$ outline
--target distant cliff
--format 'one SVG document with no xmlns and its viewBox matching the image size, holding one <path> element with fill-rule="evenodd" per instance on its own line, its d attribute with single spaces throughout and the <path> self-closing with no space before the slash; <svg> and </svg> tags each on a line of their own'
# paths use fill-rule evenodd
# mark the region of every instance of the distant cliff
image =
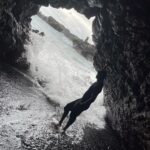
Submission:
<svg viewBox="0 0 150 150">
<path fill-rule="evenodd" d="M 75 35 L 70 32 L 66 27 L 57 21 L 51 16 L 47 17 L 42 14 L 39 12 L 37 15 L 42 19 L 45 21 L 56 30 L 63 33 L 65 36 L 73 42 L 73 47 L 82 55 L 87 59 L 89 60 L 93 60 L 93 57 L 96 51 L 95 46 L 88 43 L 88 36 L 85 40 L 85 41 L 81 39 Z"/>
</svg>

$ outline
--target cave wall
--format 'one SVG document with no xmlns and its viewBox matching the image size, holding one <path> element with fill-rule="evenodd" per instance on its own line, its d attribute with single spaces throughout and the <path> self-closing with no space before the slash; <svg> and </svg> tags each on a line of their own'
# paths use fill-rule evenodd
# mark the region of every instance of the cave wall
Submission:
<svg viewBox="0 0 150 150">
<path fill-rule="evenodd" d="M 101 68 L 101 64 L 108 60 L 108 76 L 105 87 L 105 103 L 107 107 L 109 117 L 112 121 L 113 128 L 116 129 L 128 144 L 128 148 L 141 150 L 143 149 L 147 150 L 150 149 L 150 94 L 149 90 L 150 80 L 150 16 L 149 18 L 150 3 L 147 1 L 133 1 L 135 0 L 123 1 L 108 1 L 102 2 L 102 7 L 93 24 L 94 38 L 97 45 L 98 50 L 96 56 L 95 54 L 94 63 L 97 68 Z"/>
<path fill-rule="evenodd" d="M 26 62 L 25 58 L 20 57 L 25 50 L 23 44 L 24 46 L 24 44 L 28 38 L 28 34 L 30 27 L 31 16 L 37 13 L 39 9 L 39 6 L 34 4 L 33 2 L 26 0 L 1 0 L 0 3 L 0 61 L 2 61 L 15 65 L 19 64 L 23 67 L 27 67 L 28 66 Z"/>
<path fill-rule="evenodd" d="M 30 17 L 38 12 L 40 4 L 46 6 L 50 3 L 52 6 L 57 8 L 62 7 L 69 9 L 74 8 L 79 12 L 84 14 L 88 18 L 95 16 L 95 19 L 93 23 L 93 39 L 96 45 L 97 49 L 94 59 L 94 65 L 97 70 L 100 70 L 107 61 L 108 67 L 107 66 L 108 75 L 105 86 L 105 105 L 107 106 L 108 116 L 111 119 L 113 128 L 118 131 L 121 136 L 127 143 L 129 149 L 135 149 L 146 150 L 150 149 L 150 94 L 149 90 L 150 80 L 150 16 L 149 18 L 150 2 L 146 0 L 79 0 L 81 1 L 73 0 L 8 0 L 0 0 L 0 60 L 4 60 L 13 63 L 18 61 L 24 49 L 23 44 L 28 38 L 28 32 L 30 28 Z"/>
</svg>

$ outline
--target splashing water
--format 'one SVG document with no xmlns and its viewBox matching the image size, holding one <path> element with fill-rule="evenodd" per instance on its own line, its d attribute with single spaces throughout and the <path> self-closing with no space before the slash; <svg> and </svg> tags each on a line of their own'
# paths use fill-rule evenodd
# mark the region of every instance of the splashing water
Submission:
<svg viewBox="0 0 150 150">
<path fill-rule="evenodd" d="M 58 32 L 42 20 L 37 16 L 32 16 L 32 28 L 37 29 L 41 32 L 45 33 L 44 38 L 35 33 L 31 32 L 30 37 L 32 42 L 25 45 L 27 52 L 27 56 L 28 60 L 31 64 L 30 73 L 35 79 L 40 81 L 44 83 L 43 87 L 49 97 L 57 102 L 62 106 L 66 105 L 65 104 L 81 97 L 84 93 L 95 80 L 96 72 L 93 67 L 93 63 L 87 60 L 73 49 L 71 41 L 65 37 L 62 33 Z M 103 92 L 101 92 L 95 102 L 91 106 L 88 110 L 81 114 L 80 120 L 83 122 L 87 123 L 87 122 L 96 124 L 98 127 L 102 128 L 104 127 L 104 123 L 103 119 L 105 114 L 105 107 L 101 105 L 103 105 Z"/>
</svg>

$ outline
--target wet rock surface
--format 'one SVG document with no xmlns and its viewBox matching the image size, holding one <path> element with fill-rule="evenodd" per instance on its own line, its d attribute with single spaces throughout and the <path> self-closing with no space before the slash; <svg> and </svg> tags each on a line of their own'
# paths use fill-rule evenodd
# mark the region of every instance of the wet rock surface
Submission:
<svg viewBox="0 0 150 150">
<path fill-rule="evenodd" d="M 108 112 L 109 118 L 111 118 L 114 129 L 116 129 L 128 144 L 129 148 L 134 149 L 150 149 L 150 133 L 149 129 L 150 121 L 150 115 L 149 96 L 148 88 L 150 84 L 150 35 L 149 37 L 150 29 L 150 20 L 147 15 L 148 11 L 148 2 L 144 1 L 140 2 L 132 1 L 114 3 L 114 2 L 109 1 L 107 2 L 103 2 L 103 6 L 100 13 L 95 20 L 93 25 L 94 29 L 94 36 L 98 51 L 95 57 L 95 65 L 97 68 L 101 68 L 101 64 L 108 60 L 108 77 L 106 82 L 105 91 L 105 103 L 108 107 Z"/>
<path fill-rule="evenodd" d="M 108 108 L 108 115 L 112 122 L 113 128 L 119 132 L 121 136 L 127 143 L 129 149 L 149 150 L 150 146 L 150 105 L 149 101 L 150 97 L 149 87 L 150 83 L 150 18 L 149 16 L 150 4 L 148 0 L 138 0 L 140 1 L 130 0 L 125 1 L 119 0 L 80 0 L 80 2 L 72 0 L 36 0 L 26 1 L 10 0 L 6 1 L 2 0 L 0 3 L 0 45 L 1 47 L 0 58 L 6 61 L 11 62 L 16 61 L 24 50 L 23 45 L 27 37 L 27 33 L 29 29 L 30 17 L 38 11 L 39 5 L 48 5 L 49 3 L 54 7 L 75 8 L 78 12 L 83 13 L 88 17 L 96 16 L 93 25 L 93 38 L 98 49 L 95 55 L 94 62 L 95 66 L 99 71 L 106 62 L 108 63 L 108 76 L 105 88 L 105 103 Z"/>
</svg>

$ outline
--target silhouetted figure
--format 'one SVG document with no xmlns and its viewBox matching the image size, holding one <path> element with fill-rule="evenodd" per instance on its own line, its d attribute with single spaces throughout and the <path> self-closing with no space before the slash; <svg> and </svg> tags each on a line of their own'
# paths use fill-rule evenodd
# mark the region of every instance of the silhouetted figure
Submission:
<svg viewBox="0 0 150 150">
<path fill-rule="evenodd" d="M 76 119 L 82 112 L 86 110 L 90 107 L 91 103 L 93 103 L 100 92 L 102 91 L 104 80 L 106 77 L 106 71 L 104 70 L 100 71 L 99 71 L 96 77 L 97 79 L 97 81 L 90 86 L 90 87 L 85 93 L 81 99 L 78 99 L 74 101 L 67 104 L 64 108 L 64 112 L 62 117 L 58 125 L 61 126 L 62 123 L 64 119 L 65 119 L 69 112 L 71 112 L 70 115 L 68 122 L 64 128 L 63 129 L 64 133 L 68 127 L 74 123 Z"/>
</svg>

